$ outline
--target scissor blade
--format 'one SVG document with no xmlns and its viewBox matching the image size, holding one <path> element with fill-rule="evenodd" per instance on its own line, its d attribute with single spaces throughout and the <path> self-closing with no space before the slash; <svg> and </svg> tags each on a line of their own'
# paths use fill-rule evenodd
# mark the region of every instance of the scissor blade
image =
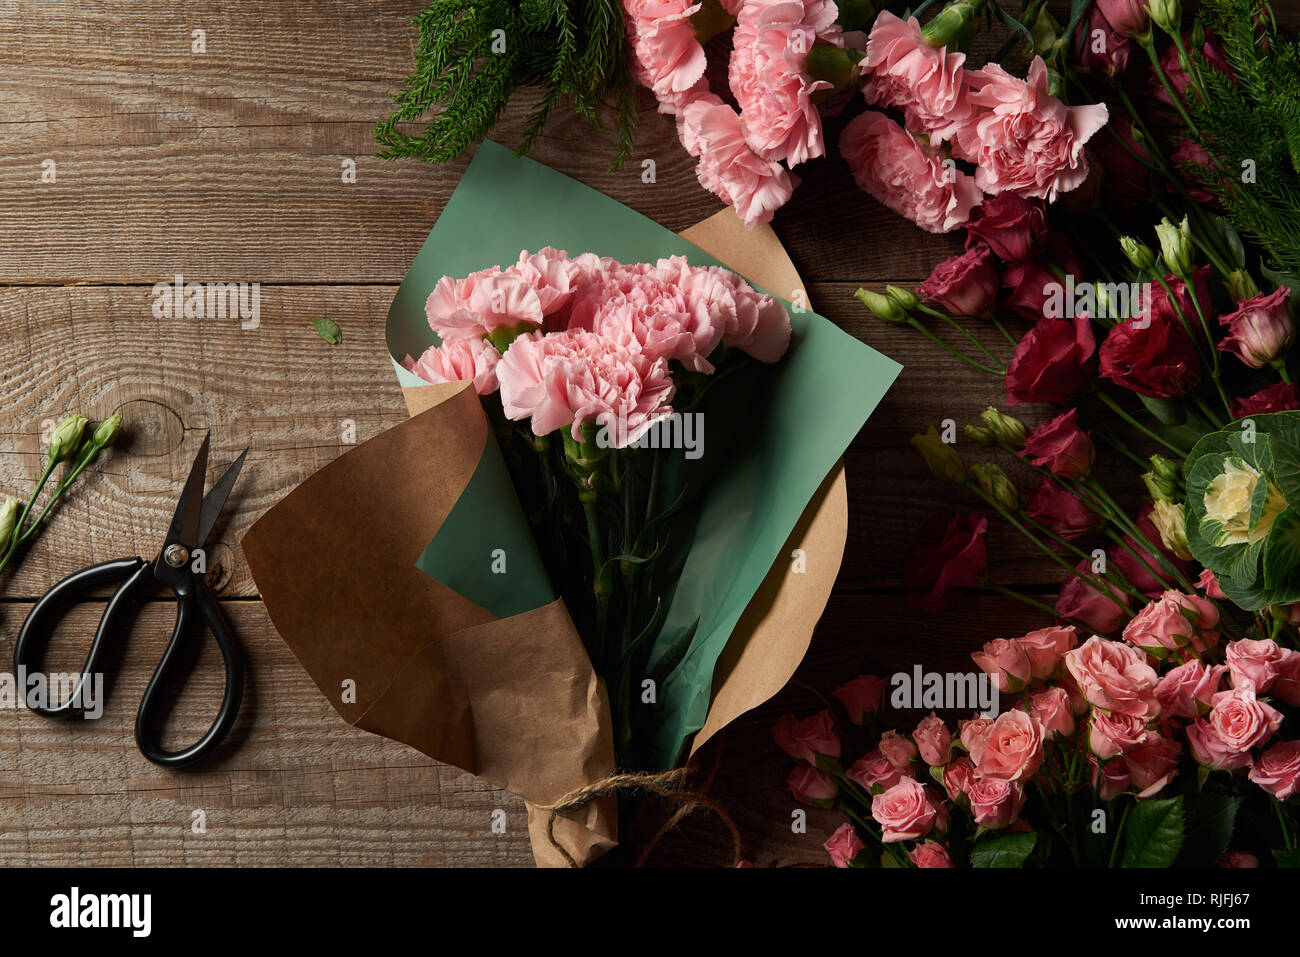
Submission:
<svg viewBox="0 0 1300 957">
<path fill-rule="evenodd" d="M 196 545 L 205 544 L 237 480 L 249 450 L 246 448 L 208 492 L 203 501 Z"/>
<path fill-rule="evenodd" d="M 166 544 L 179 543 L 192 548 L 200 544 L 198 536 L 209 447 L 209 437 L 205 436 L 182 491 L 166 540 Z"/>
</svg>

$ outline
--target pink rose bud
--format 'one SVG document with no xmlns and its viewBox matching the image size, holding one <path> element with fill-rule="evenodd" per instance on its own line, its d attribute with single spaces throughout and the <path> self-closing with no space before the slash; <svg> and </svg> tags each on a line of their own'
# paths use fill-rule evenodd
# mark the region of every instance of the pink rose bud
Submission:
<svg viewBox="0 0 1300 957">
<path fill-rule="evenodd" d="M 1119 630 L 1130 618 L 1129 596 L 1112 583 L 1102 581 L 1108 593 L 1104 594 L 1092 583 L 1101 580 L 1091 570 L 1091 559 L 1082 559 L 1076 567 L 1076 573 L 1065 578 L 1054 606 L 1057 613 L 1063 617 L 1078 620 L 1098 634 L 1111 634 Z"/>
<path fill-rule="evenodd" d="M 1073 627 L 1052 626 L 1030 632 L 1023 636 L 1012 641 L 1025 652 L 1029 659 L 1032 679 L 1040 681 L 1045 680 L 1054 676 L 1063 662 L 1063 655 L 1077 645 L 1077 633 Z"/>
<path fill-rule="evenodd" d="M 1168 671 L 1159 681 L 1155 692 L 1161 721 L 1177 718 L 1193 719 L 1208 712 L 1215 694 L 1219 693 L 1222 676 L 1229 670 L 1223 665 L 1206 666 L 1198 660 L 1193 659 Z"/>
<path fill-rule="evenodd" d="M 1249 779 L 1269 793 L 1279 801 L 1285 801 L 1300 792 L 1300 741 L 1288 741 L 1277 743 L 1262 753 L 1249 773 Z"/>
<path fill-rule="evenodd" d="M 973 757 L 978 774 L 984 778 L 997 778 L 1010 781 L 1023 781 L 1033 776 L 1040 766 L 1044 758 L 1042 730 L 1033 717 L 1020 710 L 1013 710 L 1003 713 L 996 718 L 983 741 L 978 757 Z"/>
<path fill-rule="evenodd" d="M 861 675 L 834 689 L 832 693 L 844 706 L 852 722 L 857 725 L 862 725 L 867 718 L 874 717 L 880 709 L 886 687 L 884 679 L 875 676 Z"/>
<path fill-rule="evenodd" d="M 1295 651 L 1283 648 L 1270 639 L 1255 639 L 1245 638 L 1228 644 L 1225 648 L 1225 657 L 1234 687 L 1252 687 L 1257 694 L 1266 694 L 1273 687 L 1285 665 L 1286 659 L 1300 655 Z"/>
<path fill-rule="evenodd" d="M 1220 317 L 1220 325 L 1228 328 L 1229 334 L 1219 342 L 1218 349 L 1236 354 L 1247 366 L 1260 368 L 1278 361 L 1291 346 L 1295 337 L 1295 327 L 1288 304 L 1290 289 L 1280 287 L 1273 292 L 1257 296 L 1238 304 L 1237 311 Z"/>
<path fill-rule="evenodd" d="M 1060 737 L 1067 738 L 1074 734 L 1075 721 L 1069 696 L 1066 690 L 1058 686 L 1053 686 L 1030 696 L 1030 712 L 1042 727 L 1044 738 Z"/>
<path fill-rule="evenodd" d="M 947 764 L 953 737 L 942 720 L 932 713 L 919 722 L 913 734 L 921 758 L 928 766 L 937 767 Z"/>
<path fill-rule="evenodd" d="M 847 868 L 851 866 L 854 859 L 866 846 L 858 837 L 853 825 L 847 822 L 840 825 L 823 846 L 837 868 Z"/>
<path fill-rule="evenodd" d="M 900 769 L 906 770 L 917 756 L 917 747 L 905 736 L 893 730 L 884 732 L 881 736 L 878 746 L 879 751 L 891 764 Z"/>
<path fill-rule="evenodd" d="M 1204 591 L 1208 598 L 1221 600 L 1226 599 L 1227 595 L 1223 593 L 1213 572 L 1208 569 L 1204 569 L 1196 582 L 1196 587 Z"/>
<path fill-rule="evenodd" d="M 1146 719 L 1118 713 L 1109 713 L 1102 710 L 1094 710 L 1089 728 L 1089 748 L 1092 753 L 1103 760 L 1113 758 L 1126 753 L 1139 745 L 1146 735 Z"/>
<path fill-rule="evenodd" d="M 969 757 L 960 757 L 950 763 L 942 770 L 942 783 L 949 799 L 953 801 L 963 800 L 974 775 L 974 765 Z"/>
<path fill-rule="evenodd" d="M 1248 852 L 1238 851 L 1228 851 L 1217 863 L 1217 867 L 1230 869 L 1241 868 L 1259 868 L 1260 864 L 1258 858 Z"/>
<path fill-rule="evenodd" d="M 1190 752 L 1195 762 L 1201 766 L 1215 770 L 1226 770 L 1233 771 L 1248 767 L 1253 763 L 1249 750 L 1242 750 L 1224 741 L 1206 718 L 1199 718 L 1185 728 L 1185 733 Z"/>
<path fill-rule="evenodd" d="M 838 789 L 835 779 L 828 774 L 817 769 L 811 765 L 803 764 L 794 768 L 787 780 L 788 787 L 795 798 L 802 803 L 823 807 L 833 806 Z"/>
<path fill-rule="evenodd" d="M 841 755 L 841 746 L 829 713 L 824 711 L 800 721 L 790 714 L 781 716 L 772 730 L 775 743 L 791 757 L 816 765 L 819 758 L 836 759 Z"/>
<path fill-rule="evenodd" d="M 1263 745 L 1275 734 L 1283 719 L 1283 715 L 1267 703 L 1257 699 L 1255 692 L 1252 687 L 1236 687 L 1216 694 L 1213 699 L 1213 705 L 1205 720 L 1224 744 L 1233 750 L 1243 752 Z"/>
<path fill-rule="evenodd" d="M 1198 651 L 1217 644 L 1219 615 L 1216 607 L 1210 600 L 1196 596 L 1190 596 L 1169 589 L 1157 600 L 1143 607 L 1124 629 L 1123 636 L 1127 642 L 1159 658 L 1189 646 Z"/>
<path fill-rule="evenodd" d="M 1140 743 L 1126 754 L 1123 759 L 1130 776 L 1130 785 L 1138 791 L 1138 797 L 1145 799 L 1159 793 L 1177 774 L 1178 759 L 1182 749 L 1179 743 L 1152 731 L 1146 734 Z"/>
<path fill-rule="evenodd" d="M 971 658 L 979 668 L 986 673 L 1001 693 L 1014 693 L 1023 689 L 1031 678 L 1032 668 L 1028 653 L 1023 647 L 1009 639 L 995 639 L 983 645 L 983 651 L 972 653 Z"/>
<path fill-rule="evenodd" d="M 953 868 L 954 864 L 948 851 L 943 845 L 933 842 L 925 842 L 917 845 L 910 853 L 909 857 L 918 868 Z"/>
<path fill-rule="evenodd" d="M 1118 758 L 1102 763 L 1093 755 L 1088 756 L 1092 785 L 1102 800 L 1110 800 L 1128 789 L 1130 782 L 1130 774 L 1124 761 Z"/>
<path fill-rule="evenodd" d="M 849 767 L 845 773 L 848 778 L 859 785 L 869 794 L 879 793 L 892 787 L 905 777 L 912 776 L 909 770 L 897 768 L 878 749 L 869 752 Z"/>
</svg>

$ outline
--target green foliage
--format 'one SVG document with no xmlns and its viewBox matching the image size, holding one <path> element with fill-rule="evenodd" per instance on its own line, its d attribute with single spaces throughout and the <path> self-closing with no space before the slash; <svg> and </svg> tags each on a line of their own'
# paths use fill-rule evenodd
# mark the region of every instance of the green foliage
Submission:
<svg viewBox="0 0 1300 957">
<path fill-rule="evenodd" d="M 1183 797 L 1139 801 L 1127 815 L 1122 865 L 1127 868 L 1166 868 L 1173 865 L 1183 845 Z"/>
<path fill-rule="evenodd" d="M 607 128 L 599 112 L 607 91 L 613 101 L 618 152 L 611 168 L 619 166 L 633 150 L 636 120 L 634 87 L 625 50 L 625 28 L 619 0 L 476 0 L 436 0 L 413 20 L 419 32 L 414 71 L 395 98 L 397 110 L 377 126 L 376 139 L 385 149 L 378 154 L 384 158 L 414 157 L 434 164 L 452 160 L 486 136 L 499 118 L 512 94 L 521 86 L 540 87 L 543 93 L 517 151 L 522 154 L 531 149 L 556 105 L 569 97 L 578 113 L 600 132 Z M 404 133 L 397 125 L 427 120 L 427 125 L 417 134 Z"/>
<path fill-rule="evenodd" d="M 337 323 L 327 317 L 317 317 L 312 320 L 318 334 L 322 340 L 332 345 L 338 345 L 341 341 L 341 330 Z"/>
<path fill-rule="evenodd" d="M 970 856 L 971 866 L 977 868 L 1017 868 L 1022 866 L 1033 851 L 1038 837 L 1037 832 L 1026 832 L 1022 833 L 1007 834 L 981 841 L 972 848 Z"/>
<path fill-rule="evenodd" d="M 1189 91 L 1188 107 L 1201 135 L 1201 142 L 1218 162 L 1222 170 L 1207 170 L 1188 165 L 1185 170 L 1216 195 L 1236 229 L 1262 246 L 1273 259 L 1273 268 L 1291 275 L 1300 274 L 1300 187 L 1296 186 L 1300 163 L 1300 43 L 1280 35 L 1270 17 L 1261 23 L 1258 0 L 1205 0 L 1199 18 L 1200 25 L 1215 32 L 1234 75 L 1225 75 L 1212 71 L 1198 50 L 1192 51 L 1206 95 L 1203 99 Z M 1254 163 L 1255 183 L 1242 183 L 1243 162 Z"/>
</svg>

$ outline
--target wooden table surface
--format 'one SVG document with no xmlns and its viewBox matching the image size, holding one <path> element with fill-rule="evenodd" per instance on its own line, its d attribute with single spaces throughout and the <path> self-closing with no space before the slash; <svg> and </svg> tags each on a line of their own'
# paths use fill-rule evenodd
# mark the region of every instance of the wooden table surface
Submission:
<svg viewBox="0 0 1300 957">
<path fill-rule="evenodd" d="M 177 774 L 148 764 L 131 737 L 135 705 L 169 631 L 173 607 L 161 601 L 143 607 L 102 720 L 50 722 L 12 705 L 0 707 L 0 864 L 525 865 L 531 863 L 521 801 L 400 745 L 350 728 L 331 709 L 272 629 L 237 544 L 251 523 L 303 479 L 344 451 L 349 423 L 361 441 L 403 421 L 405 411 L 383 344 L 384 316 L 398 284 L 465 167 L 375 160 L 373 129 L 411 62 L 417 1 L 373 3 L 207 0 L 183 3 L 22 0 L 0 4 L 0 331 L 0 491 L 24 494 L 42 470 L 44 424 L 74 410 L 96 419 L 120 410 L 128 423 L 122 445 L 79 485 L 17 571 L 0 579 L 0 661 L 8 662 L 17 629 L 35 596 L 85 563 L 156 551 L 178 488 L 204 433 L 212 435 L 212 474 L 247 445 L 251 455 L 223 525 L 212 579 L 251 663 L 244 707 L 228 744 L 202 769 Z M 710 791 L 734 815 L 756 864 L 818 862 L 834 817 L 813 814 L 807 835 L 791 834 L 787 760 L 770 743 L 769 728 L 779 713 L 820 707 L 810 687 L 826 689 L 863 669 L 967 668 L 976 644 L 1032 626 L 1037 619 L 1006 600 L 981 595 L 942 617 L 916 615 L 901 598 L 901 560 L 926 520 L 956 504 L 906 443 L 911 433 L 947 417 L 963 423 L 1002 396 L 999 383 L 946 359 L 916 337 L 871 320 L 851 295 L 861 283 L 915 283 L 959 242 L 922 233 L 857 191 L 839 159 L 809 163 L 804 185 L 773 223 L 804 277 L 817 311 L 906 366 L 899 382 L 848 452 L 851 524 L 840 580 L 803 668 L 776 700 L 737 721 L 704 755 L 718 766 Z M 533 155 L 678 231 L 720 207 L 699 185 L 669 122 L 644 99 L 637 157 L 619 172 L 607 172 L 608 145 L 559 112 Z M 157 319 L 152 286 L 182 273 L 188 281 L 261 283 L 261 323 L 252 330 L 231 319 Z M 700 814 L 662 842 L 652 864 L 723 864 L 730 856 L 718 823 Z M 990 534 L 991 569 L 1000 582 L 1047 586 L 1055 577 L 1008 532 Z M 200 734 L 221 692 L 215 652 L 206 652 L 178 707 L 197 720 L 174 722 L 176 738 Z M 75 669 L 79 636 L 101 609 L 89 607 L 60 632 L 49 669 Z M 344 330 L 340 346 L 323 343 L 310 319 L 330 315 Z M 530 104 L 517 102 L 496 135 L 513 144 Z M 657 162 L 656 183 L 641 182 L 641 159 Z M 496 808 L 506 810 L 505 834 L 490 829 Z M 205 53 L 192 52 L 194 30 L 204 30 Z M 356 161 L 355 184 L 341 177 L 346 160 Z"/>
</svg>

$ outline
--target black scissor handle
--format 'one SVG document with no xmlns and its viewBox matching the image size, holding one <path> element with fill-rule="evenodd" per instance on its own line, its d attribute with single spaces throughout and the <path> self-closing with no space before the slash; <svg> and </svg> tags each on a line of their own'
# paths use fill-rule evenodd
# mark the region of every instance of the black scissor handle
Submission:
<svg viewBox="0 0 1300 957">
<path fill-rule="evenodd" d="M 217 604 L 202 585 L 190 580 L 174 587 L 177 597 L 177 616 L 172 637 L 147 686 L 138 711 L 135 726 L 136 742 L 143 755 L 153 763 L 168 767 L 180 767 L 190 764 L 219 745 L 234 723 L 242 699 L 243 681 L 242 660 L 238 644 Z M 221 706 L 208 731 L 195 743 L 176 751 L 165 751 L 153 735 L 161 723 L 154 720 L 158 694 L 178 660 L 177 654 L 182 642 L 188 640 L 199 631 L 195 617 L 198 613 L 214 636 L 224 660 L 225 686 Z"/>
<path fill-rule="evenodd" d="M 97 671 L 111 624 L 119 608 L 146 579 L 150 581 L 149 563 L 138 557 L 113 560 L 85 568 L 66 577 L 49 590 L 33 607 L 24 621 L 15 645 L 14 656 L 15 675 L 41 672 L 45 649 L 57 623 L 72 607 L 93 591 L 116 582 L 120 585 L 107 603 L 76 684 L 67 700 L 53 705 L 37 705 L 23 697 L 31 711 L 46 717 L 62 717 L 83 711 L 82 691 L 86 683 Z"/>
</svg>

